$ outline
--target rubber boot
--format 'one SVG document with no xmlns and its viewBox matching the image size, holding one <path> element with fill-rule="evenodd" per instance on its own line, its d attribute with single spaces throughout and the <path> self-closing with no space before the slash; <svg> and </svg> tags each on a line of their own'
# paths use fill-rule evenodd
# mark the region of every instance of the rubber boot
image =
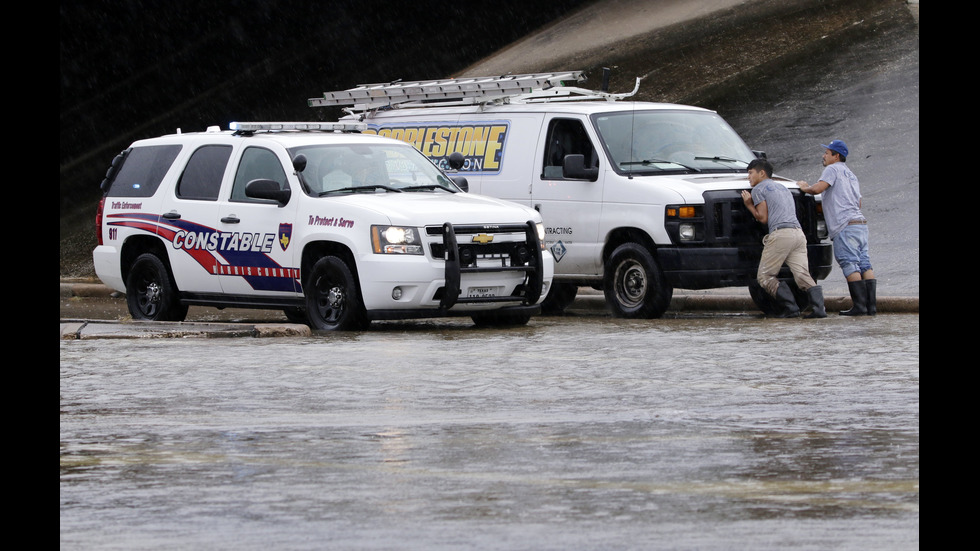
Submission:
<svg viewBox="0 0 980 551">
<path fill-rule="evenodd" d="M 867 288 L 863 280 L 848 282 L 848 288 L 850 296 L 852 300 L 852 308 L 848 310 L 839 312 L 840 315 L 850 316 L 867 315 Z"/>
<path fill-rule="evenodd" d="M 867 315 L 872 316 L 876 315 L 876 279 L 868 279 L 864 281 L 866 288 L 867 301 L 866 303 Z"/>
<path fill-rule="evenodd" d="M 814 286 L 806 290 L 812 310 L 813 311 L 804 317 L 808 319 L 819 318 L 825 318 L 827 317 L 822 290 L 821 286 Z"/>
<path fill-rule="evenodd" d="M 785 318 L 799 317 L 800 311 L 792 291 L 786 283 L 781 281 L 778 286 L 775 297 L 778 304 L 783 310 L 772 317 Z"/>
</svg>

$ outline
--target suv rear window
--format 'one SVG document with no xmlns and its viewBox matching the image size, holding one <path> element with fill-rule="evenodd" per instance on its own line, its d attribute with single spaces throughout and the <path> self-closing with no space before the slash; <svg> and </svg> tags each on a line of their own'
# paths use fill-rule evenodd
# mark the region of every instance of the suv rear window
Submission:
<svg viewBox="0 0 980 551">
<path fill-rule="evenodd" d="M 177 185 L 176 192 L 177 196 L 184 199 L 207 200 L 216 200 L 220 189 L 222 179 L 232 150 L 232 146 L 216 145 L 207 145 L 195 150 L 188 161 Z"/>
<path fill-rule="evenodd" d="M 112 183 L 107 195 L 117 197 L 149 197 L 154 194 L 182 147 L 181 145 L 163 145 L 157 146 L 134 147 L 128 155 Z"/>
</svg>

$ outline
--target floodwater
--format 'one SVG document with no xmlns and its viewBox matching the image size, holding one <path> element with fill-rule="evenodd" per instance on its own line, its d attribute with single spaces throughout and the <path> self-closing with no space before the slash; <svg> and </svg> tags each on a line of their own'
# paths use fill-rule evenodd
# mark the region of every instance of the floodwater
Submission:
<svg viewBox="0 0 980 551">
<path fill-rule="evenodd" d="M 594 317 L 536 318 L 523 328 L 481 330 L 462 320 L 377 323 L 367 332 L 264 339 L 149 339 L 60 341 L 60 549 L 411 549 L 563 549 L 919 549 L 919 315 L 881 314 L 876 317 L 778 320 L 748 315 L 720 315 L 637 321 Z"/>
</svg>

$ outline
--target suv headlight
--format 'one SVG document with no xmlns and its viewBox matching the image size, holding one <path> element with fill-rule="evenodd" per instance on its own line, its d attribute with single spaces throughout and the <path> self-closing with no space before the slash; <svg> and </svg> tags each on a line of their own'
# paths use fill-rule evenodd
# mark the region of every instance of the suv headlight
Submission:
<svg viewBox="0 0 980 551">
<path fill-rule="evenodd" d="M 417 227 L 384 226 L 372 225 L 371 229 L 371 236 L 374 253 L 379 254 L 399 254 L 422 255 L 424 251 Z"/>
</svg>

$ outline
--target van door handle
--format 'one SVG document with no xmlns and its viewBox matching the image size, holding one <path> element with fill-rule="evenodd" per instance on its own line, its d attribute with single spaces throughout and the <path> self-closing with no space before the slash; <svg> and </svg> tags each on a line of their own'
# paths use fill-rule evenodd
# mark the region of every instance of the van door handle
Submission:
<svg viewBox="0 0 980 551">
<path fill-rule="evenodd" d="M 240 223 L 240 219 L 235 215 L 229 215 L 231 216 L 224 217 L 219 220 L 223 223 L 234 224 Z"/>
<path fill-rule="evenodd" d="M 172 210 L 172 211 L 162 214 L 162 218 L 170 220 L 180 219 L 181 215 L 177 212 Z"/>
</svg>

